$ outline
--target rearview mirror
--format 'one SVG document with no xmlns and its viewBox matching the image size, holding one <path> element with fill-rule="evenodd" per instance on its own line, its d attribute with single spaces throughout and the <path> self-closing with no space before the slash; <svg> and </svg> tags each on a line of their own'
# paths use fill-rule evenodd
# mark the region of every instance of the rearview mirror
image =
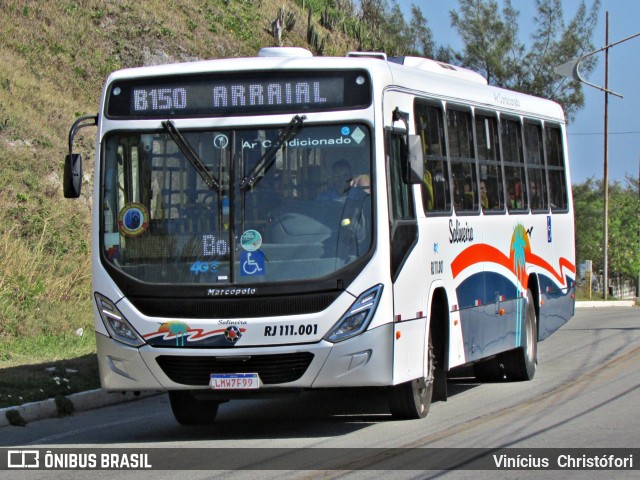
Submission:
<svg viewBox="0 0 640 480">
<path fill-rule="evenodd" d="M 73 140 L 78 130 L 90 126 L 96 126 L 98 123 L 98 115 L 89 115 L 80 117 L 75 121 L 70 129 L 68 142 L 69 146 L 69 153 L 65 158 L 63 181 L 63 192 L 65 198 L 77 198 L 80 196 L 82 183 L 82 158 L 80 154 L 73 154 Z"/>
<path fill-rule="evenodd" d="M 423 180 L 424 171 L 423 156 L 421 137 L 418 135 L 408 135 L 408 143 L 405 154 L 406 158 L 402 159 L 405 165 L 404 172 L 405 176 L 404 181 L 408 184 L 420 184 Z"/>
<path fill-rule="evenodd" d="M 68 154 L 65 159 L 63 182 L 63 192 L 65 198 L 77 198 L 80 196 L 82 183 L 82 158 L 80 154 Z"/>
</svg>

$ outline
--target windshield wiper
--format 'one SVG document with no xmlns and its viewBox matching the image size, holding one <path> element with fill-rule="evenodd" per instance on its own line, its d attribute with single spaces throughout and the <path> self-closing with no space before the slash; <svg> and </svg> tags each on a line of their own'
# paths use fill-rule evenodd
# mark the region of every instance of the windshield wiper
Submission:
<svg viewBox="0 0 640 480">
<path fill-rule="evenodd" d="M 210 189 L 220 192 L 222 188 L 218 180 L 212 174 L 207 167 L 202 161 L 198 155 L 171 120 L 160 122 L 164 128 L 180 150 L 191 163 L 199 174 L 205 183 Z"/>
<path fill-rule="evenodd" d="M 283 145 L 295 135 L 296 135 L 302 126 L 306 116 L 295 115 L 291 121 L 281 132 L 279 136 L 271 145 L 258 162 L 252 169 L 243 179 L 240 184 L 240 190 L 245 191 L 254 187 L 275 161 L 276 155 L 281 146 Z"/>
</svg>

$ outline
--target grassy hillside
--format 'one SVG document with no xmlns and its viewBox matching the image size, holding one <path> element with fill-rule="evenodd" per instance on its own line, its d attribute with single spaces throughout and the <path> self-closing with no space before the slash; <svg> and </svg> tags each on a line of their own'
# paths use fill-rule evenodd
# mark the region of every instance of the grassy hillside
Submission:
<svg viewBox="0 0 640 480">
<path fill-rule="evenodd" d="M 101 86 L 109 72 L 118 68 L 210 58 L 254 55 L 260 47 L 274 45 L 269 26 L 282 5 L 295 16 L 295 26 L 283 35 L 284 45 L 307 46 L 307 13 L 292 1 L 258 0 L 181 0 L 55 1 L 0 0 L 0 178 L 0 367 L 65 358 L 90 352 L 94 349 L 90 281 L 90 192 L 93 179 L 91 163 L 94 153 L 95 129 L 83 129 L 76 138 L 76 149 L 85 157 L 84 197 L 76 202 L 62 198 L 61 180 L 68 130 L 76 116 L 97 113 Z M 314 30 L 327 39 L 325 54 L 343 54 L 356 45 L 340 32 L 329 32 L 319 26 L 319 13 L 313 16 Z M 84 328 L 84 336 L 75 335 L 78 328 Z"/>
</svg>

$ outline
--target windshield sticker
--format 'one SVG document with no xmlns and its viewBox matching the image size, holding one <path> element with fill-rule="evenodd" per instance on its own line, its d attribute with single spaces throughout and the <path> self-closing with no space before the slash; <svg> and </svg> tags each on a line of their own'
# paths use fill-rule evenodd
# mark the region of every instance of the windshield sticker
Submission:
<svg viewBox="0 0 640 480">
<path fill-rule="evenodd" d="M 327 147 L 339 146 L 337 147 L 350 146 L 358 146 L 365 137 L 365 135 L 360 129 L 356 129 L 351 137 L 343 136 L 328 136 L 313 138 L 309 137 L 305 138 L 294 138 L 283 143 L 288 147 L 293 148 Z M 254 141 L 250 142 L 245 140 L 242 144 L 242 149 L 251 150 L 270 148 L 279 145 L 268 139 L 260 141 Z"/>
<path fill-rule="evenodd" d="M 366 136 L 364 132 L 358 127 L 356 127 L 356 128 L 351 136 L 356 142 L 358 144 L 362 143 L 361 142 L 365 137 Z"/>
<path fill-rule="evenodd" d="M 219 134 L 214 137 L 213 144 L 216 149 L 226 149 L 229 144 L 229 139 L 226 135 L 222 134 Z"/>
<path fill-rule="evenodd" d="M 260 248 L 262 244 L 262 239 L 261 235 L 258 231 L 254 230 L 246 230 L 242 235 L 240 239 L 240 243 L 242 248 L 248 252 L 254 252 Z"/>
<path fill-rule="evenodd" d="M 219 271 L 220 262 L 216 261 L 206 262 L 200 261 L 196 261 L 191 265 L 190 270 L 192 272 L 196 275 L 209 272 L 212 273 L 217 274 Z"/>
<path fill-rule="evenodd" d="M 265 275 L 265 258 L 263 253 L 260 250 L 251 252 L 245 251 L 241 251 L 241 276 L 250 276 Z"/>
<path fill-rule="evenodd" d="M 145 206 L 139 203 L 128 203 L 120 210 L 118 218 L 118 223 L 121 235 L 132 237 L 138 236 L 147 230 L 149 223 L 149 215 Z"/>
</svg>

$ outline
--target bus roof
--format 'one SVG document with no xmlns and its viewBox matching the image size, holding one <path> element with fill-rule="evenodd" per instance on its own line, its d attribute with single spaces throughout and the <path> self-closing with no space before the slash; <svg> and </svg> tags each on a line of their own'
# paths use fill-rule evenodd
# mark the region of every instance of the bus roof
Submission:
<svg viewBox="0 0 640 480">
<path fill-rule="evenodd" d="M 518 115 L 529 115 L 564 123 L 564 116 L 561 106 L 553 101 L 489 85 L 483 77 L 474 71 L 425 58 L 415 57 L 387 57 L 385 53 L 371 52 L 353 52 L 344 57 L 313 57 L 307 50 L 296 47 L 270 47 L 256 57 L 228 58 L 130 68 L 113 72 L 107 80 L 107 85 L 116 80 L 146 77 L 157 77 L 196 74 L 211 72 L 267 71 L 274 70 L 363 69 L 370 72 L 376 92 L 391 88 L 408 91 L 420 97 L 439 99 L 453 104 L 466 105 Z"/>
</svg>

